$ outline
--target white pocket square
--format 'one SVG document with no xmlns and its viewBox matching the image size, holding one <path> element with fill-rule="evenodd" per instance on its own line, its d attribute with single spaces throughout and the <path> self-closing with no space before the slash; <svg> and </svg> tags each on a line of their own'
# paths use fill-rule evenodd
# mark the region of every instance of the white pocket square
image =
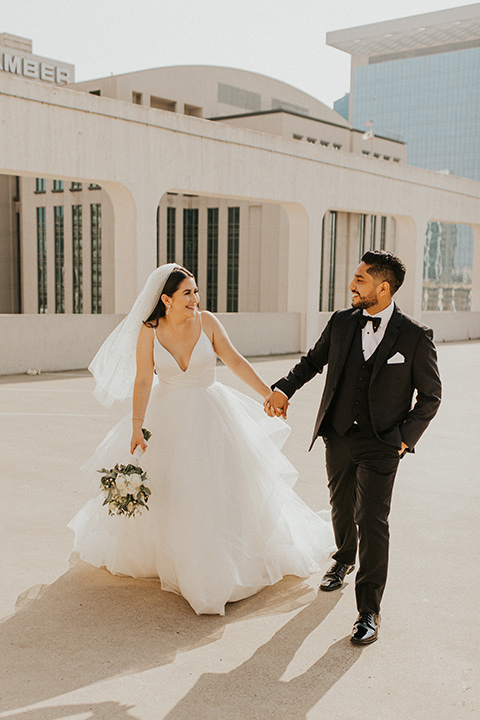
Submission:
<svg viewBox="0 0 480 720">
<path fill-rule="evenodd" d="M 391 357 L 387 360 L 387 364 L 400 364 L 405 363 L 405 358 L 401 353 L 397 352 L 396 354 Z"/>
</svg>

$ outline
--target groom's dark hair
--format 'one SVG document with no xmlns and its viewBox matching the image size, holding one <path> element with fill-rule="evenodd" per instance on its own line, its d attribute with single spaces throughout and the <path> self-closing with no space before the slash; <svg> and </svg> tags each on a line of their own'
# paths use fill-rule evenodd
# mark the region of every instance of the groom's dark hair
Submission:
<svg viewBox="0 0 480 720">
<path fill-rule="evenodd" d="M 392 295 L 400 288 L 403 283 L 406 272 L 405 266 L 399 258 L 389 251 L 381 250 L 370 250 L 365 253 L 361 259 L 361 261 L 370 266 L 367 271 L 371 275 L 382 282 L 387 281 L 390 286 L 390 290 Z"/>
</svg>

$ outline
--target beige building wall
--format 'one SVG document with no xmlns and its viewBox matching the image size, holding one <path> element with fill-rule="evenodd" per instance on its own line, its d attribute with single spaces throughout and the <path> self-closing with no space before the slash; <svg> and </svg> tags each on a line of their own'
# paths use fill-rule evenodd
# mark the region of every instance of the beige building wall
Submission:
<svg viewBox="0 0 480 720">
<path fill-rule="evenodd" d="M 480 337 L 480 183 L 390 162 L 373 162 L 371 158 L 352 152 L 322 152 L 311 143 L 150 108 L 8 76 L 0 77 L 4 131 L 0 137 L 0 174 L 34 179 L 43 176 L 49 184 L 56 179 L 86 183 L 93 180 L 102 186 L 109 209 L 114 238 L 105 270 L 111 284 L 108 294 L 113 320 L 128 311 L 146 277 L 157 264 L 157 209 L 160 202 L 178 202 L 198 208 L 204 218 L 210 202 L 218 202 L 220 227 L 225 227 L 229 206 L 240 207 L 239 313 L 220 313 L 228 329 L 234 328 L 239 349 L 245 352 L 297 352 L 314 342 L 331 311 L 326 303 L 319 306 L 320 285 L 324 299 L 333 293 L 333 307 L 348 305 L 348 283 L 359 254 L 359 215 L 365 215 L 364 247 L 369 247 L 373 215 L 377 218 L 373 238 L 377 244 L 381 216 L 391 227 L 386 236 L 408 267 L 407 281 L 397 297 L 402 308 L 421 320 L 423 241 L 427 221 L 455 222 L 460 218 L 474 228 L 475 254 L 472 311 L 459 318 L 438 319 L 439 339 Z M 91 326 L 98 340 L 101 324 L 91 317 L 25 315 L 22 324 L 32 350 L 40 346 L 40 335 L 48 328 L 49 343 L 42 352 L 43 369 L 59 369 L 58 348 L 71 341 L 65 362 L 74 354 L 79 368 L 88 364 L 86 334 Z M 16 367 L 20 373 L 37 362 L 21 336 L 10 347 L 0 370 Z M 23 228 L 25 240 L 24 287 L 36 284 L 35 233 L 28 225 Z M 199 282 L 205 283 L 205 227 L 199 228 Z M 175 237 L 176 259 L 180 259 L 184 248 L 181 212 Z M 331 221 L 336 212 L 336 260 L 332 263 Z M 219 268 L 227 265 L 226 241 L 219 243 Z M 226 297 L 226 273 L 218 273 L 219 298 Z M 11 330 L 13 317 L 2 316 L 0 326 Z M 45 215 L 52 235 L 53 210 Z M 50 192 L 48 209 L 57 202 Z M 107 313 L 101 323 L 104 331 L 108 322 Z M 92 192 L 84 189 L 87 204 Z M 325 235 L 322 254 L 322 223 Z M 160 207 L 159 226 L 163 223 Z"/>
<path fill-rule="evenodd" d="M 316 98 L 288 84 L 263 75 L 238 69 L 214 66 L 173 66 L 157 68 L 73 84 L 75 89 L 146 106 L 199 117 L 210 118 L 234 114 L 235 111 L 252 112 L 267 111 L 283 107 L 285 109 L 349 127 L 348 121 Z"/>
</svg>

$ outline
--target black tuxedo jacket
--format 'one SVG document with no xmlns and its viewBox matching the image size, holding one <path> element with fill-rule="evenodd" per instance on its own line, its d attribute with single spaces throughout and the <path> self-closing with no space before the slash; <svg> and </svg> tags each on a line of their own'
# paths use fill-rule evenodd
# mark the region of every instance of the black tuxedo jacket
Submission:
<svg viewBox="0 0 480 720">
<path fill-rule="evenodd" d="M 437 411 L 441 400 L 441 386 L 432 331 L 404 314 L 395 306 L 383 339 L 377 349 L 368 394 L 369 408 L 374 432 L 381 441 L 400 448 L 403 441 L 411 451 Z M 282 391 L 289 398 L 328 364 L 327 376 L 310 448 L 325 427 L 325 418 L 333 399 L 358 323 L 359 310 L 348 309 L 335 312 L 330 319 L 319 340 L 286 376 L 271 386 Z M 387 362 L 395 356 L 400 362 Z"/>
</svg>

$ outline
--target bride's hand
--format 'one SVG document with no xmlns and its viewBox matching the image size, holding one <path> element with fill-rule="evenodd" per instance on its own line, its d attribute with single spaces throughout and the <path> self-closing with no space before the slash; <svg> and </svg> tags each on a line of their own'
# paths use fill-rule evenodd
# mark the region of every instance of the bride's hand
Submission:
<svg viewBox="0 0 480 720">
<path fill-rule="evenodd" d="M 144 439 L 142 429 L 134 427 L 132 434 L 130 449 L 130 454 L 131 452 L 132 456 L 135 450 L 139 445 L 144 452 L 147 448 L 147 444 Z"/>
</svg>

